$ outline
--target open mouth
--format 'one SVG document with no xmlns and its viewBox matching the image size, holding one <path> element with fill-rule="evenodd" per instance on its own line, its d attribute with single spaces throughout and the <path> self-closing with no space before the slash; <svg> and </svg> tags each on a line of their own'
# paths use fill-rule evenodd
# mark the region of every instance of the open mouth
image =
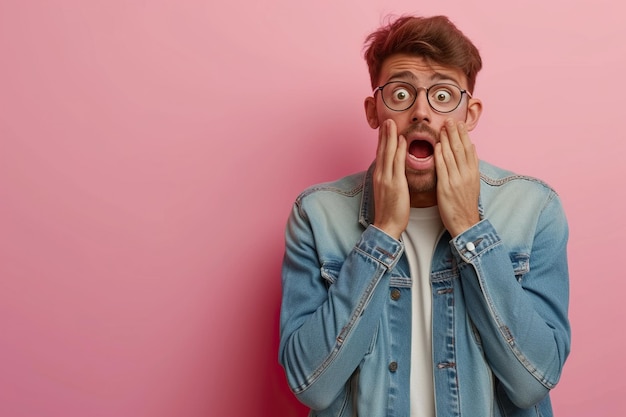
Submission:
<svg viewBox="0 0 626 417">
<path fill-rule="evenodd" d="M 414 140 L 409 146 L 408 150 L 409 154 L 416 158 L 421 159 L 427 158 L 433 155 L 434 151 L 433 147 L 428 141 L 422 140 Z"/>
</svg>

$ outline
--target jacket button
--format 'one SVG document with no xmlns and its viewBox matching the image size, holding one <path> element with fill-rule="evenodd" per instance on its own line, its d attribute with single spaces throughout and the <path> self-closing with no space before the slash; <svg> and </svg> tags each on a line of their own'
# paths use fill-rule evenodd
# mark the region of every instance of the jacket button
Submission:
<svg viewBox="0 0 626 417">
<path fill-rule="evenodd" d="M 401 294 L 400 290 L 396 289 L 393 289 L 391 292 L 391 299 L 395 301 L 396 301 L 400 298 Z"/>
<path fill-rule="evenodd" d="M 389 364 L 389 370 L 392 372 L 396 372 L 398 367 L 397 362 L 394 361 Z"/>
</svg>

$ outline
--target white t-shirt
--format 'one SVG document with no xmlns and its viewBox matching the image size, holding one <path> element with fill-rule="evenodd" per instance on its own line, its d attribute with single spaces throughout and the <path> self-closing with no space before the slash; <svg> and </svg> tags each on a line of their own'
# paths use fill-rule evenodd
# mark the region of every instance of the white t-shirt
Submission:
<svg viewBox="0 0 626 417">
<path fill-rule="evenodd" d="M 411 373 L 410 378 L 410 417 L 435 417 L 435 406 L 432 353 L 432 299 L 430 279 L 431 262 L 436 243 L 444 228 L 440 216 L 437 206 L 423 208 L 411 208 L 410 219 L 406 230 L 402 235 L 406 254 L 409 262 L 412 281 Z"/>
</svg>

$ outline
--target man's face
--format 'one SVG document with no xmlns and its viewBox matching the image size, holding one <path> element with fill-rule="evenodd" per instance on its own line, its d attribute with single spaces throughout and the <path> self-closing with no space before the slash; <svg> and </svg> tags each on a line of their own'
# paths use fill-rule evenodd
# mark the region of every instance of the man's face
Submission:
<svg viewBox="0 0 626 417">
<path fill-rule="evenodd" d="M 449 113 L 436 112 L 429 104 L 425 89 L 440 83 L 451 84 L 464 90 L 468 87 L 466 77 L 460 69 L 442 66 L 428 61 L 421 57 L 405 54 L 397 54 L 389 57 L 383 63 L 378 83 L 379 87 L 391 81 L 402 81 L 417 88 L 417 97 L 412 106 L 403 111 L 393 111 L 383 102 L 382 91 L 377 91 L 373 97 L 368 97 L 365 102 L 366 116 L 371 127 L 377 129 L 384 120 L 391 119 L 396 123 L 398 135 L 403 135 L 407 141 L 406 174 L 412 199 L 436 200 L 436 177 L 434 155 L 434 146 L 439 140 L 439 135 L 446 119 L 465 122 L 469 130 L 473 129 L 477 123 L 481 110 L 480 100 L 470 99 L 467 94 L 461 94 L 459 106 Z M 435 104 L 439 96 L 433 91 L 429 91 L 430 101 Z M 404 93 L 401 83 L 396 91 L 396 97 L 402 98 Z M 390 97 L 388 92 L 385 97 Z M 391 90 L 390 86 L 385 88 Z"/>
</svg>

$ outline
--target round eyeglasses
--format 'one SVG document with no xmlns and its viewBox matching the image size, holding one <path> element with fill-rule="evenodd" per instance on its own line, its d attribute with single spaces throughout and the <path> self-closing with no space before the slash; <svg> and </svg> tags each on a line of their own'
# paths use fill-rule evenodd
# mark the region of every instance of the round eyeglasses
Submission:
<svg viewBox="0 0 626 417">
<path fill-rule="evenodd" d="M 423 87 L 416 88 L 412 84 L 401 81 L 391 81 L 379 87 L 374 90 L 374 94 L 380 90 L 381 92 L 383 103 L 391 110 L 400 112 L 409 109 L 416 101 L 419 89 L 425 90 L 428 103 L 432 109 L 440 113 L 449 113 L 455 110 L 460 104 L 464 94 L 471 98 L 471 94 L 466 90 L 464 90 L 454 84 L 442 83 L 435 84 L 427 88 Z"/>
</svg>

